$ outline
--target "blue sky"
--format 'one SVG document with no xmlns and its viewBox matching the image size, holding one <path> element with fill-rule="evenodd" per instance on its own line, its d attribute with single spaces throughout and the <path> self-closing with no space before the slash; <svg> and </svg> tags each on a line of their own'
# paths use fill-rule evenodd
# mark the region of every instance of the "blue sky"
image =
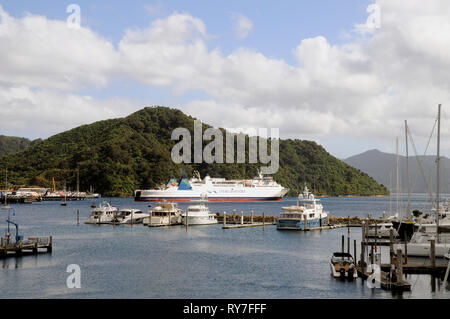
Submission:
<svg viewBox="0 0 450 319">
<path fill-rule="evenodd" d="M 69 1 L 1 1 L 0 22 L 0 106 L 3 116 L 0 120 L 0 134 L 45 138 L 66 129 L 106 118 L 125 116 L 146 106 L 159 105 L 175 107 L 212 125 L 224 127 L 279 127 L 281 137 L 316 140 L 332 154 L 342 158 L 374 148 L 393 152 L 396 136 L 402 136 L 403 120 L 408 119 L 417 135 L 416 145 L 425 145 L 435 117 L 437 103 L 444 103 L 443 118 L 447 119 L 445 104 L 450 98 L 448 77 L 446 73 L 450 66 L 446 44 L 450 42 L 447 25 L 450 20 L 449 1 L 433 0 L 424 5 L 418 0 L 399 0 L 237 1 L 157 1 Z M 68 31 L 64 23 L 69 15 L 65 9 L 71 2 L 81 6 L 81 32 Z M 368 6 L 375 2 L 381 11 L 382 28 L 367 30 Z M 12 110 L 26 109 L 28 116 L 20 116 Z M 450 136 L 450 130 L 443 128 L 443 136 Z M 444 154 L 450 149 L 444 142 Z"/>
<path fill-rule="evenodd" d="M 197 1 L 107 1 L 56 1 L 51 0 L 29 1 L 3 1 L 1 6 L 12 15 L 19 18 L 29 13 L 43 15 L 50 19 L 66 20 L 69 15 L 66 11 L 67 5 L 75 3 L 81 6 L 82 24 L 109 40 L 115 45 L 121 40 L 126 29 L 145 28 L 155 19 L 163 18 L 173 13 L 187 13 L 199 18 L 204 22 L 211 37 L 207 42 L 209 49 L 219 48 L 226 55 L 241 47 L 245 47 L 275 59 L 282 59 L 291 64 L 296 64 L 292 51 L 303 39 L 318 36 L 325 36 L 330 43 L 337 44 L 345 42 L 344 32 L 353 29 L 354 24 L 365 21 L 368 15 L 365 8 L 373 1 L 367 0 L 346 0 L 342 1 L 330 0 L 309 1 L 296 0 L 270 1 L 266 0 L 230 1 L 209 0 Z M 162 105 L 175 105 L 188 102 L 194 97 L 207 96 L 201 91 L 190 92 L 181 96 L 174 96 L 169 88 L 153 88 L 134 81 L 125 81 L 115 80 L 105 89 L 83 89 L 81 93 L 101 98 L 118 95 L 143 101 L 157 101 Z M 240 39 L 235 36 L 233 29 L 232 13 L 241 13 L 252 20 L 254 28 L 248 38 Z M 155 8 L 153 12 L 149 7 Z"/>
</svg>

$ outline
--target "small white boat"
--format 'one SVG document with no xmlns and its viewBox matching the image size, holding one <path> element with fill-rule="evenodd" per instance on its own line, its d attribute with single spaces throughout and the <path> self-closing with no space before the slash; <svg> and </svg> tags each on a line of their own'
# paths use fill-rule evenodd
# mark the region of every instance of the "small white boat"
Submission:
<svg viewBox="0 0 450 319">
<path fill-rule="evenodd" d="M 393 229 L 393 236 L 395 239 L 398 235 L 397 229 L 393 228 L 393 223 L 380 223 L 376 224 L 373 224 L 369 225 L 368 233 L 367 236 L 369 237 L 386 238 L 390 238 L 390 229 Z"/>
<path fill-rule="evenodd" d="M 176 203 L 166 202 L 161 202 L 163 203 L 158 203 L 154 209 L 150 211 L 149 217 L 144 218 L 143 222 L 144 226 L 154 227 L 176 225 L 180 225 L 182 222 L 182 211 L 178 207 Z"/>
<path fill-rule="evenodd" d="M 90 215 L 85 222 L 85 224 L 110 224 L 114 219 L 118 211 L 117 207 L 112 206 L 107 202 L 102 202 L 99 207 L 98 207 L 94 209 L 93 210 Z"/>
<path fill-rule="evenodd" d="M 147 213 L 144 213 L 140 210 L 136 209 L 126 208 L 127 209 L 122 209 L 116 214 L 115 219 L 112 223 L 123 224 L 139 224 L 143 223 L 143 220 L 149 216 L 151 216 Z"/>
<path fill-rule="evenodd" d="M 336 278 L 346 279 L 352 280 L 358 276 L 356 267 L 352 255 L 348 253 L 334 252 L 332 256 L 330 263 L 331 275 Z"/>
<path fill-rule="evenodd" d="M 189 226 L 191 225 L 202 225 L 217 224 L 218 222 L 216 216 L 216 214 L 212 213 L 206 205 L 207 200 L 202 200 L 197 204 L 189 206 L 187 212 L 182 214 L 182 222 L 185 226 L 187 222 Z"/>
</svg>

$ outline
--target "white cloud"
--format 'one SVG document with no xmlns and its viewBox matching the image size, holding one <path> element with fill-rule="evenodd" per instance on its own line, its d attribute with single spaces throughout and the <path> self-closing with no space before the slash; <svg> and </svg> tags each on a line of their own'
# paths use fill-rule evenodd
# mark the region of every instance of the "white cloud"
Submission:
<svg viewBox="0 0 450 319">
<path fill-rule="evenodd" d="M 253 22 L 247 17 L 240 13 L 232 13 L 232 18 L 234 22 L 234 29 L 236 36 L 242 39 L 243 39 L 249 36 L 249 35 L 253 29 Z"/>
<path fill-rule="evenodd" d="M 173 89 L 174 94 L 200 90 L 208 95 L 208 99 L 192 101 L 181 107 L 184 111 L 211 124 L 223 127 L 279 127 L 281 136 L 327 140 L 330 136 L 351 139 L 379 139 L 391 143 L 405 119 L 409 120 L 411 127 L 417 136 L 427 138 L 436 114 L 436 105 L 441 102 L 446 106 L 450 100 L 450 80 L 448 73 L 450 66 L 450 2 L 443 0 L 428 1 L 425 7 L 420 1 L 402 0 L 396 1 L 380 0 L 382 27 L 369 35 L 353 32 L 345 45 L 334 45 L 321 36 L 302 40 L 292 51 L 297 63 L 289 64 L 283 60 L 270 58 L 257 51 L 241 48 L 225 56 L 220 50 L 208 47 L 207 29 L 203 21 L 188 14 L 175 13 L 164 19 L 155 20 L 146 28 L 127 29 L 116 50 L 112 44 L 87 28 L 77 32 L 66 28 L 64 22 L 49 20 L 44 17 L 29 15 L 19 19 L 13 18 L 0 8 L 0 91 L 9 96 L 3 99 L 0 108 L 34 105 L 44 113 L 50 111 L 50 104 L 69 105 L 69 96 L 84 110 L 97 108 L 105 114 L 103 118 L 120 113 L 100 101 L 92 100 L 88 102 L 76 94 L 76 89 L 89 86 L 106 87 L 111 79 L 120 78 L 142 82 L 150 86 L 166 86 Z M 12 88 L 22 88 L 25 99 L 11 97 Z M 83 120 L 73 112 L 74 124 Z M 450 136 L 450 130 L 443 126 L 443 136 Z M 43 124 L 51 118 L 42 116 Z M 8 123 L 15 123 L 12 114 Z M 59 89 L 66 92 L 52 92 Z M 132 109 L 128 106 L 122 110 Z"/>
<path fill-rule="evenodd" d="M 60 89 L 68 90 L 89 87 L 105 87 L 109 79 L 114 73 L 113 67 L 118 63 L 117 56 L 112 44 L 87 28 L 71 29 L 67 27 L 65 21 L 50 20 L 43 16 L 27 14 L 23 19 L 17 19 L 12 17 L 0 7 L 0 84 L 3 83 L 33 87 Z"/>
<path fill-rule="evenodd" d="M 24 132 L 27 136 L 40 137 L 44 137 L 64 131 L 80 125 L 91 123 L 109 118 L 121 117 L 129 114 L 136 109 L 136 104 L 131 101 L 118 98 L 113 98 L 102 100 L 96 100 L 89 96 L 82 96 L 74 94 L 57 92 L 53 90 L 41 89 L 31 89 L 27 87 L 19 86 L 6 88 L 0 86 L 0 105 L 5 105 L 9 107 L 1 107 L 0 126 L 3 132 L 11 131 L 16 132 Z"/>
</svg>

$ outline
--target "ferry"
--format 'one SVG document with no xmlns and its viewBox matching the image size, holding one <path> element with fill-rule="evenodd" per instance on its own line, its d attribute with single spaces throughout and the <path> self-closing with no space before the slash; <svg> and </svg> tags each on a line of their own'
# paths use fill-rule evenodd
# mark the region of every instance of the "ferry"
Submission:
<svg viewBox="0 0 450 319">
<path fill-rule="evenodd" d="M 303 230 L 309 228 L 315 228 L 322 227 L 325 223 L 328 213 L 323 211 L 323 207 L 319 200 L 315 198 L 313 194 L 309 192 L 308 188 L 305 183 L 304 193 L 298 196 L 297 206 L 282 207 L 284 212 L 280 213 L 277 224 L 277 230 Z"/>
<path fill-rule="evenodd" d="M 282 186 L 271 178 L 260 175 L 250 180 L 228 180 L 224 178 L 212 178 L 208 175 L 202 180 L 199 173 L 196 171 L 195 176 L 189 180 L 184 177 L 179 184 L 175 179 L 171 179 L 167 184 L 152 190 L 136 190 L 134 196 L 136 201 L 196 201 L 202 199 L 202 194 L 206 194 L 208 201 L 281 201 L 283 196 L 290 190 Z"/>
</svg>

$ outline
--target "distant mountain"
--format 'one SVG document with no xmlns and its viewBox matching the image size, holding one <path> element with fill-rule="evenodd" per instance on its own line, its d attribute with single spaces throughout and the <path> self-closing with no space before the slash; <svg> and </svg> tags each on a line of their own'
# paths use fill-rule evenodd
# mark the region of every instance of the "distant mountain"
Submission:
<svg viewBox="0 0 450 319">
<path fill-rule="evenodd" d="M 41 139 L 39 139 L 32 141 L 26 138 L 8 136 L 0 135 L 0 157 L 6 155 L 16 153 L 21 151 L 31 146 L 32 146 L 41 141 Z"/>
<path fill-rule="evenodd" d="M 252 178 L 257 175 L 260 163 L 228 164 L 175 164 L 171 159 L 171 151 L 176 142 L 171 140 L 172 130 L 181 127 L 189 129 L 193 137 L 194 118 L 186 115 L 179 110 L 162 107 L 148 107 L 124 118 L 112 119 L 78 127 L 51 137 L 18 153 L 0 158 L 0 168 L 7 167 L 9 172 L 9 181 L 16 185 L 32 185 L 50 187 L 54 177 L 58 188 L 62 187 L 67 180 L 67 187 L 76 188 L 76 169 L 79 164 L 80 172 L 80 190 L 86 190 L 93 186 L 96 192 L 112 196 L 131 196 L 135 189 L 150 188 L 165 183 L 171 178 L 191 177 L 195 169 L 203 176 L 245 179 Z M 284 186 L 290 188 L 289 196 L 295 196 L 302 191 L 305 182 L 316 194 L 339 195 L 386 195 L 388 190 L 366 174 L 351 167 L 331 155 L 322 147 L 311 141 L 293 140 L 280 140 L 280 169 L 274 176 L 275 180 Z M 246 136 L 246 151 L 248 160 L 248 136 Z M 210 127 L 204 123 L 203 129 Z M 204 141 L 205 146 L 210 141 Z"/>
<path fill-rule="evenodd" d="M 395 192 L 396 182 L 396 155 L 382 152 L 378 150 L 371 150 L 342 160 L 347 164 L 356 168 L 366 173 L 380 183 L 391 189 L 392 192 Z M 431 182 L 432 191 L 436 190 L 436 156 L 431 155 L 427 156 L 409 156 L 410 179 L 411 189 L 413 193 L 427 193 Z M 446 193 L 450 193 L 450 159 L 443 157 L 441 159 L 441 174 L 440 178 L 441 182 L 441 192 Z M 400 188 L 405 194 L 408 190 L 407 185 L 408 185 L 406 165 L 406 156 L 399 156 L 399 162 Z M 425 176 L 426 183 L 420 171 L 420 165 Z"/>
</svg>

